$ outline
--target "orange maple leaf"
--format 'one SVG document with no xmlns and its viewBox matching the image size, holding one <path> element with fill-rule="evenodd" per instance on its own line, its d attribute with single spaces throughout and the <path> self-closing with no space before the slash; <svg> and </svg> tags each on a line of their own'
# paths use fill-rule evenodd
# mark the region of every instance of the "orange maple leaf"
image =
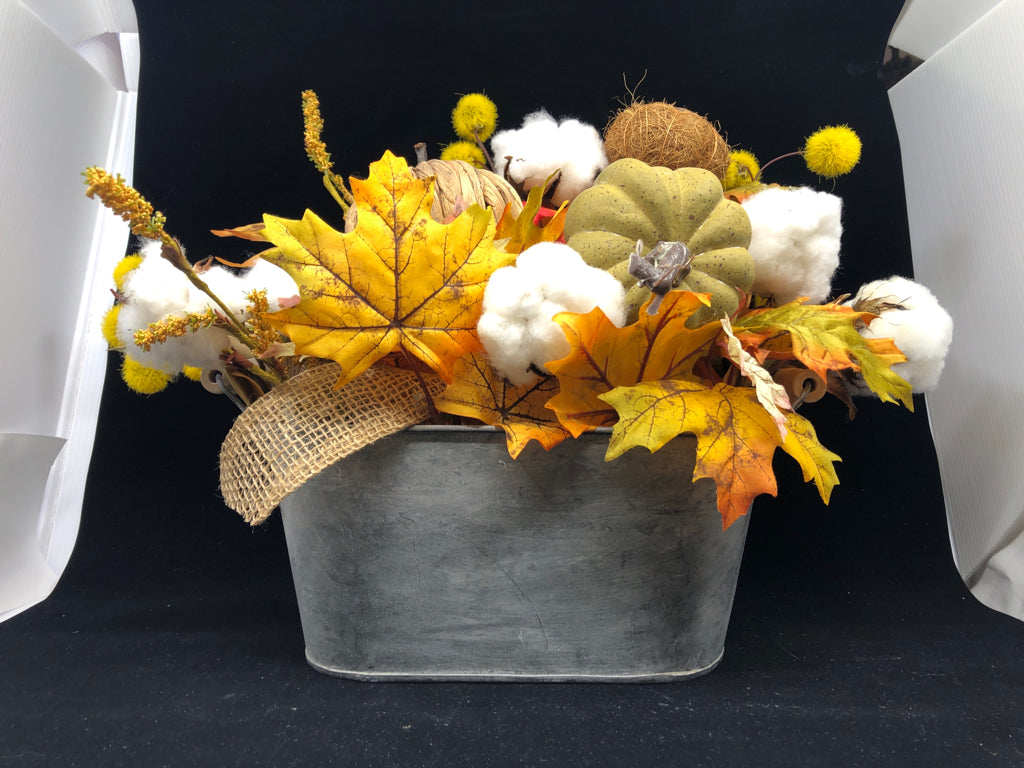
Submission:
<svg viewBox="0 0 1024 768">
<path fill-rule="evenodd" d="M 642 383 L 631 387 L 619 387 L 600 397 L 615 408 L 620 419 L 613 428 L 606 459 L 610 460 L 635 447 L 645 447 L 653 453 L 678 434 L 693 433 L 697 440 L 697 453 L 693 479 L 710 478 L 716 483 L 718 506 L 725 529 L 748 511 L 755 497 L 762 493 L 776 494 L 777 487 L 772 465 L 775 449 L 781 446 L 801 463 L 806 479 L 815 481 L 826 502 L 833 486 L 838 482 L 832 464 L 839 457 L 820 446 L 808 421 L 793 413 L 787 414 L 787 437 L 782 437 L 771 415 L 759 402 L 753 389 L 717 384 L 710 388 L 697 381 L 663 380 Z"/>
<path fill-rule="evenodd" d="M 510 455 L 514 460 L 531 440 L 537 440 L 546 451 L 569 437 L 569 433 L 563 429 L 545 404 L 559 386 L 553 377 L 541 377 L 531 384 L 518 387 L 512 385 L 500 374 L 496 372 L 483 354 L 468 354 L 455 363 L 453 381 L 435 404 L 439 411 L 472 418 L 493 426 L 500 426 L 505 432 Z"/>
<path fill-rule="evenodd" d="M 343 368 L 338 387 L 355 378 L 376 361 L 396 350 L 418 357 L 446 381 L 451 381 L 453 363 L 462 355 L 482 348 L 475 331 L 485 286 L 493 271 L 514 261 L 514 256 L 501 251 L 493 245 L 494 223 L 490 212 L 475 205 L 446 225 L 432 220 L 433 181 L 414 178 L 405 160 L 387 151 L 381 160 L 371 165 L 367 180 L 350 179 L 358 217 L 354 231 L 342 235 L 308 210 L 300 221 L 265 215 L 262 236 L 276 246 L 260 255 L 290 273 L 300 287 L 299 304 L 266 317 L 296 345 L 296 354 L 335 360 Z"/>
<path fill-rule="evenodd" d="M 553 318 L 563 329 L 571 347 L 570 353 L 562 359 L 544 364 L 559 378 L 560 391 L 547 405 L 558 414 L 560 422 L 576 437 L 590 429 L 613 424 L 617 417 L 614 409 L 600 396 L 617 387 L 630 386 L 645 381 L 680 378 L 691 375 L 694 364 L 708 353 L 713 340 L 724 333 L 721 324 L 715 321 L 690 330 L 685 324 L 692 314 L 709 305 L 708 295 L 682 291 L 670 291 L 664 298 L 656 315 L 649 315 L 643 308 L 636 323 L 618 329 L 598 307 L 586 314 L 558 313 Z"/>
</svg>

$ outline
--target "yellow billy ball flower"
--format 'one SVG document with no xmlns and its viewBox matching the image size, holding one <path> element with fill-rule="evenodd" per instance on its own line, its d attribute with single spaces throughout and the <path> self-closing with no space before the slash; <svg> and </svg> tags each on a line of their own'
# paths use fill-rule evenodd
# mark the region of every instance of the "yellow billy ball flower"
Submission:
<svg viewBox="0 0 1024 768">
<path fill-rule="evenodd" d="M 195 366 L 189 366 L 187 365 L 183 367 L 182 372 L 185 377 L 192 381 L 200 382 L 202 375 L 202 368 Z"/>
<path fill-rule="evenodd" d="M 124 346 L 117 336 L 117 324 L 121 305 L 114 305 L 105 313 L 102 323 L 102 334 L 107 343 L 109 348 L 119 348 Z"/>
<path fill-rule="evenodd" d="M 483 94 L 479 93 L 472 93 L 461 96 L 452 113 L 452 122 L 455 132 L 459 137 L 468 141 L 486 141 L 493 133 L 497 124 L 497 108 L 493 101 Z"/>
<path fill-rule="evenodd" d="M 736 150 L 730 153 L 730 161 L 723 179 L 723 186 L 727 190 L 753 183 L 760 172 L 760 165 L 756 157 L 751 152 L 744 150 Z"/>
<path fill-rule="evenodd" d="M 163 390 L 170 381 L 170 377 L 162 371 L 147 367 L 136 361 L 125 356 L 123 360 L 121 371 L 122 378 L 130 389 L 140 394 L 154 394 Z"/>
<path fill-rule="evenodd" d="M 115 267 L 113 274 L 115 285 L 118 291 L 123 291 L 125 282 L 127 275 L 141 264 L 144 258 L 136 254 L 127 256 L 121 259 Z"/>
<path fill-rule="evenodd" d="M 485 156 L 479 146 L 470 141 L 457 141 L 449 144 L 443 148 L 440 157 L 441 160 L 462 160 L 472 165 L 477 168 L 486 168 L 486 163 Z"/>
<path fill-rule="evenodd" d="M 851 171 L 860 159 L 862 143 L 858 136 L 848 125 L 824 127 L 814 133 L 807 139 L 803 151 L 804 158 L 807 166 L 812 172 L 825 177 L 833 177 L 845 174 Z"/>
</svg>

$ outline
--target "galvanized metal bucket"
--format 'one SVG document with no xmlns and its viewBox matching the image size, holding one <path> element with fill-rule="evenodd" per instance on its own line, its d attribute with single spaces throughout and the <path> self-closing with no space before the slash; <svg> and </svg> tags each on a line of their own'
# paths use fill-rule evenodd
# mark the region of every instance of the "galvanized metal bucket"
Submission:
<svg viewBox="0 0 1024 768">
<path fill-rule="evenodd" d="M 387 438 L 341 461 L 301 487 L 281 504 L 309 664 L 325 673 L 367 680 L 655 681 L 692 677 L 712 670 L 721 659 L 746 533 L 746 516 L 723 532 L 711 481 L 691 482 L 696 440 L 678 437 L 654 455 L 638 449 L 606 464 L 607 434 L 590 433 L 545 452 L 530 445 L 515 462 L 508 456 L 502 432 L 484 427 L 416 427 Z"/>
</svg>

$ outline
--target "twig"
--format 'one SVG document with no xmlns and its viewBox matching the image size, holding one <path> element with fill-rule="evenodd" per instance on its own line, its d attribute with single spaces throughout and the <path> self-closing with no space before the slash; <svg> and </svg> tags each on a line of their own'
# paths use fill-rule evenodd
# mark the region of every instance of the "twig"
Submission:
<svg viewBox="0 0 1024 768">
<path fill-rule="evenodd" d="M 415 360 L 404 347 L 400 347 L 407 364 L 413 372 L 424 394 L 430 420 L 434 424 L 440 424 L 441 420 L 426 382 Z"/>
</svg>

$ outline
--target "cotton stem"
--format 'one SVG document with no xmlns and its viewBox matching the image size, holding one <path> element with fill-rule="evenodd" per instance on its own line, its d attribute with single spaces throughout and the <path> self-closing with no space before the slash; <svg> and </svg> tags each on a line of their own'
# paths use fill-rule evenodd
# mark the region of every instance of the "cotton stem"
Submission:
<svg viewBox="0 0 1024 768">
<path fill-rule="evenodd" d="M 474 141 L 483 153 L 488 165 L 488 167 L 491 171 L 496 173 L 496 168 L 492 158 L 486 147 L 480 138 L 478 130 L 474 128 Z"/>
<path fill-rule="evenodd" d="M 769 167 L 780 160 L 792 157 L 803 156 L 803 150 L 793 151 L 779 156 L 769 161 L 762 166 L 758 175 L 755 179 L 755 181 L 760 181 L 763 175 L 763 172 Z"/>
</svg>

